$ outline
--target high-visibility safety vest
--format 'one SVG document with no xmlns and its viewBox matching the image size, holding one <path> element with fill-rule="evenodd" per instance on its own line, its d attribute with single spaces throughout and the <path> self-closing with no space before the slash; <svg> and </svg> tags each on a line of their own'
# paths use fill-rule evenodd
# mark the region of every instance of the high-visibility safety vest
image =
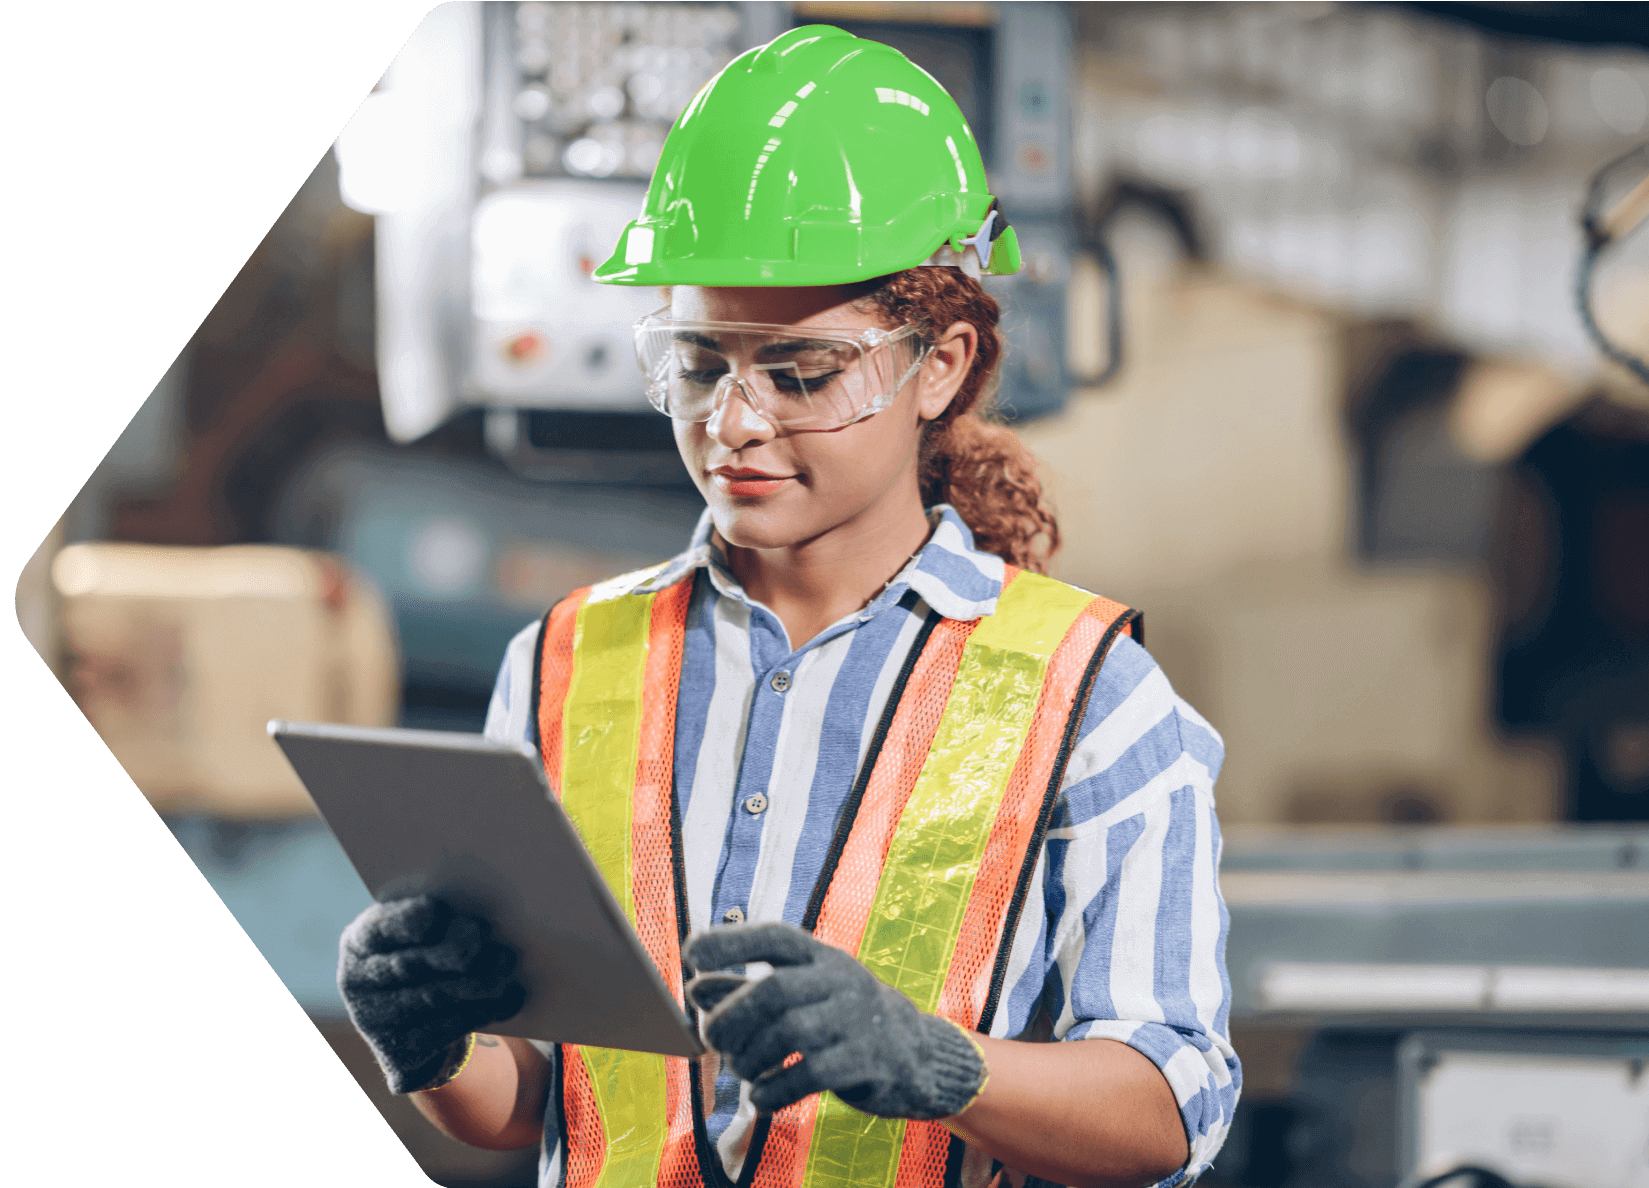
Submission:
<svg viewBox="0 0 1649 1188">
<path fill-rule="evenodd" d="M 802 924 L 821 940 L 845 950 L 917 1005 L 978 1031 L 987 1031 L 1002 994 L 1011 940 L 1092 684 L 1118 632 L 1139 632 L 1137 611 L 1010 565 L 995 613 L 975 621 L 931 617 L 914 642 L 862 763 Z M 654 593 L 633 592 L 663 569 L 658 566 L 574 593 L 546 614 L 538 644 L 534 720 L 549 781 L 660 973 L 681 1002 L 687 920 L 679 806 L 673 785 L 676 700 L 692 577 Z M 559 1096 L 568 1188 L 727 1188 L 728 1179 L 704 1128 L 704 1103 L 713 1091 L 715 1056 L 699 1061 L 563 1044 Z M 756 1123 L 738 1188 L 944 1188 L 960 1181 L 964 1145 L 938 1122 L 879 1119 L 854 1110 L 833 1095 L 819 1093 Z"/>
</svg>

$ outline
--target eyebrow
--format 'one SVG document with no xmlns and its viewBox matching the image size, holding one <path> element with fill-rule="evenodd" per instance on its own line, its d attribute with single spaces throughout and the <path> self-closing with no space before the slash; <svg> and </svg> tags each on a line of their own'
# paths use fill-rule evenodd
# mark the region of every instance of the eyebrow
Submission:
<svg viewBox="0 0 1649 1188">
<path fill-rule="evenodd" d="M 766 344 L 758 349 L 755 353 L 758 358 L 809 350 L 827 350 L 842 344 L 828 340 L 812 339 L 793 339 Z"/>
<path fill-rule="evenodd" d="M 672 336 L 674 341 L 682 342 L 700 346 L 710 350 L 720 352 L 722 347 L 718 341 L 706 335 L 691 331 L 677 330 Z"/>
</svg>

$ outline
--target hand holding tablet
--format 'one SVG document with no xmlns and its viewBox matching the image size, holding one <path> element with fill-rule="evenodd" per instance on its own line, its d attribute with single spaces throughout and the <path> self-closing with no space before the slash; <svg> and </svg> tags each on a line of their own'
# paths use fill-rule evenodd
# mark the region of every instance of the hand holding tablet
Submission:
<svg viewBox="0 0 1649 1188">
<path fill-rule="evenodd" d="M 513 975 L 519 960 L 514 951 L 495 938 L 487 920 L 460 913 L 432 895 L 420 895 L 371 905 L 357 917 L 340 938 L 338 985 L 353 1023 L 371 1047 L 394 1093 L 404 1093 L 440 1086 L 456 1074 L 469 1054 L 469 1033 L 514 1017 L 523 1005 L 526 990 Z"/>
<path fill-rule="evenodd" d="M 704 1051 L 694 1028 L 661 977 L 544 780 L 542 765 L 530 748 L 462 734 L 273 722 L 269 728 L 378 904 L 426 894 L 491 925 L 497 941 L 515 952 L 519 964 L 498 987 L 483 987 L 502 995 L 508 980 L 519 981 L 524 1005 L 505 1022 L 471 1024 L 496 1034 L 691 1057 Z"/>
</svg>

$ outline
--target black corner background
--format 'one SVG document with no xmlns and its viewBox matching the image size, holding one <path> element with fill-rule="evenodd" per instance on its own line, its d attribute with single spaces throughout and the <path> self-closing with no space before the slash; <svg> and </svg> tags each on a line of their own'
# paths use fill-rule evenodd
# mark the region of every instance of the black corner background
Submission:
<svg viewBox="0 0 1649 1188">
<path fill-rule="evenodd" d="M 253 7 L 79 8 L 42 12 L 12 46 L 32 81 L 16 82 L 8 272 L 16 289 L 8 427 L 16 531 L 12 573 L 16 575 L 430 7 Z M 425 1177 L 19 631 L 12 638 L 25 729 L 13 740 L 8 858 L 14 986 L 43 1026 L 23 1026 L 12 1081 L 27 1101 L 12 1157 L 26 1181 L 74 1183 L 155 1173 L 167 1184 L 428 1185 Z"/>
</svg>

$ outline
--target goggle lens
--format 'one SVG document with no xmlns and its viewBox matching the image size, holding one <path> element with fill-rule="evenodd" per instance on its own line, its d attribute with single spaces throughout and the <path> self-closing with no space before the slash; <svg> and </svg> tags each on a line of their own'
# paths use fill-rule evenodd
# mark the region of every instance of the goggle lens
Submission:
<svg viewBox="0 0 1649 1188">
<path fill-rule="evenodd" d="M 688 323 L 655 314 L 635 326 L 636 353 L 653 407 L 677 420 L 707 422 L 726 399 L 740 395 L 774 427 L 795 430 L 836 428 L 886 408 L 926 354 L 912 326 L 890 333 L 875 331 L 851 335 L 806 328 L 727 323 Z"/>
</svg>

